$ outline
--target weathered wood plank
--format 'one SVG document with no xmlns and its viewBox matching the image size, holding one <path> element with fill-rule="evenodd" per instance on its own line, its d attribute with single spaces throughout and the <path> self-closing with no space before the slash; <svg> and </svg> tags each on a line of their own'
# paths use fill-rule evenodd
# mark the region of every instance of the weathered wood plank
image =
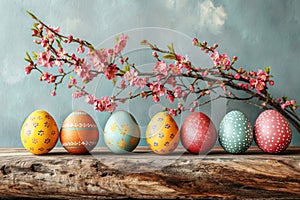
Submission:
<svg viewBox="0 0 300 200">
<path fill-rule="evenodd" d="M 0 197 L 23 197 L 71 199 L 89 198 L 93 199 L 110 198 L 154 198 L 158 199 L 165 198 L 205 198 L 220 198 L 237 199 L 241 198 L 254 199 L 262 198 L 283 199 L 300 199 L 300 147 L 290 147 L 284 154 L 276 155 L 265 154 L 255 147 L 251 147 L 244 155 L 232 155 L 226 153 L 217 146 L 209 155 L 201 156 L 188 154 L 181 148 L 171 155 L 162 156 L 153 154 L 146 148 L 140 148 L 131 154 L 121 155 L 116 155 L 103 148 L 95 149 L 91 155 L 70 155 L 61 148 L 57 148 L 47 155 L 35 156 L 22 149 L 0 149 Z"/>
</svg>

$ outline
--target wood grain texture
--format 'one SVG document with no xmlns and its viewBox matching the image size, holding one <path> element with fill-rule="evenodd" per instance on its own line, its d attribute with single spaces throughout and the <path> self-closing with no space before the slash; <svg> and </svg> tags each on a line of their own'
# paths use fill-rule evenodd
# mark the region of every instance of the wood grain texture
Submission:
<svg viewBox="0 0 300 200">
<path fill-rule="evenodd" d="M 171 199 L 175 198 L 186 199 L 212 199 L 216 198 L 233 199 L 243 198 L 248 199 L 300 199 L 300 147 L 290 147 L 285 153 L 278 155 L 265 154 L 253 146 L 244 155 L 232 155 L 226 153 L 217 146 L 209 155 L 203 156 L 187 154 L 182 148 L 178 148 L 174 154 L 162 156 L 151 153 L 145 148 L 138 148 L 134 153 L 123 155 L 116 155 L 103 148 L 94 150 L 91 155 L 70 155 L 63 149 L 57 148 L 47 155 L 39 156 L 32 155 L 23 149 L 0 149 L 0 197 L 6 197 L 77 199 L 126 198 L 134 198 Z"/>
</svg>

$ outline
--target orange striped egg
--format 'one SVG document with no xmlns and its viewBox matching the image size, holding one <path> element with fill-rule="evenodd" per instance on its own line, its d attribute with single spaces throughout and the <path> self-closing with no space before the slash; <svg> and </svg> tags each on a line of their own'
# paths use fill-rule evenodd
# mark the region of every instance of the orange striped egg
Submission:
<svg viewBox="0 0 300 200">
<path fill-rule="evenodd" d="M 69 153 L 76 154 L 85 154 L 91 151 L 95 147 L 97 143 L 99 138 L 99 134 L 97 126 L 95 122 L 91 116 L 83 111 L 79 110 L 71 113 L 65 120 L 62 125 L 60 133 L 60 140 L 63 146 Z"/>
</svg>

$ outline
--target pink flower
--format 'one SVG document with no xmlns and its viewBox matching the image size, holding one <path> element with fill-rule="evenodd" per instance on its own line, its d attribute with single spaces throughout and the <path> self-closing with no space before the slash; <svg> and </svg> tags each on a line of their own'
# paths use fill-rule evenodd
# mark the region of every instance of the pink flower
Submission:
<svg viewBox="0 0 300 200">
<path fill-rule="evenodd" d="M 52 96 L 56 96 L 56 91 L 54 89 L 51 93 Z"/>
<path fill-rule="evenodd" d="M 197 38 L 193 38 L 193 40 L 192 44 L 196 46 L 197 44 L 198 46 L 198 39 Z"/>
<path fill-rule="evenodd" d="M 176 98 L 181 98 L 182 96 L 182 88 L 180 86 L 176 86 L 173 90 L 174 96 Z"/>
<path fill-rule="evenodd" d="M 25 74 L 30 74 L 33 68 L 31 65 L 28 65 L 25 69 Z"/>
<path fill-rule="evenodd" d="M 44 66 L 48 68 L 51 68 L 52 66 L 51 58 L 51 54 L 50 51 L 48 51 L 44 52 L 38 53 L 37 60 L 39 65 Z"/>
<path fill-rule="evenodd" d="M 113 103 L 112 100 L 107 96 L 105 96 L 100 99 L 95 99 L 94 104 L 94 109 L 103 112 L 103 111 L 112 112 L 116 109 L 117 105 L 114 101 Z"/>
<path fill-rule="evenodd" d="M 155 94 L 158 96 L 163 96 L 165 95 L 167 91 L 165 87 L 159 83 L 157 82 L 153 82 L 155 83 L 150 83 L 149 86 L 150 90 Z"/>
<path fill-rule="evenodd" d="M 240 79 L 240 74 L 238 73 L 236 73 L 234 77 L 237 81 L 238 80 Z"/>
<path fill-rule="evenodd" d="M 73 41 L 73 37 L 74 36 L 70 35 L 68 37 L 67 43 L 71 43 Z"/>
<path fill-rule="evenodd" d="M 123 34 L 121 35 L 120 36 L 117 43 L 114 47 L 114 49 L 113 49 L 115 54 L 119 54 L 125 47 L 128 39 L 128 36 Z"/>
<path fill-rule="evenodd" d="M 116 64 L 111 64 L 105 69 L 103 70 L 105 71 L 103 71 L 105 75 L 108 80 L 114 79 L 116 76 L 117 71 L 118 73 L 118 69 L 116 68 Z"/>
<path fill-rule="evenodd" d="M 259 69 L 257 74 L 257 78 L 261 80 L 262 81 L 266 82 L 268 80 L 269 76 L 269 74 L 268 74 L 262 70 L 260 69 Z"/>
<path fill-rule="evenodd" d="M 189 89 L 191 92 L 194 92 L 194 87 L 195 86 L 191 85 L 190 84 Z"/>
<path fill-rule="evenodd" d="M 152 97 L 153 101 L 157 103 L 161 100 L 160 99 L 157 95 L 158 94 L 153 94 Z"/>
<path fill-rule="evenodd" d="M 255 86 L 255 87 L 257 91 L 261 91 L 264 90 L 265 86 L 266 86 L 265 82 L 258 80 L 257 79 Z"/>
<path fill-rule="evenodd" d="M 95 69 L 99 70 L 97 71 L 102 71 L 103 69 L 103 67 L 108 66 L 109 55 L 107 50 L 105 49 L 99 49 L 101 50 L 91 51 L 87 54 L 91 63 Z"/>
<path fill-rule="evenodd" d="M 137 78 L 135 82 L 136 87 L 140 88 L 141 89 L 145 87 L 147 83 L 147 78 Z"/>
<path fill-rule="evenodd" d="M 296 103 L 296 101 L 294 100 L 292 100 L 290 101 L 291 105 L 295 105 Z"/>
<path fill-rule="evenodd" d="M 286 104 L 282 104 L 281 107 L 283 109 L 284 109 L 288 106 Z"/>
<path fill-rule="evenodd" d="M 182 73 L 182 65 L 177 64 L 177 65 L 170 64 L 169 67 L 171 68 L 172 72 L 174 75 L 178 75 Z"/>
<path fill-rule="evenodd" d="M 219 53 L 217 50 L 214 50 L 212 54 L 210 56 L 213 61 L 215 66 L 219 66 L 221 64 L 220 60 L 221 61 Z"/>
<path fill-rule="evenodd" d="M 76 91 L 72 93 L 72 97 L 75 98 L 80 98 L 85 95 L 85 93 L 81 91 Z"/>
<path fill-rule="evenodd" d="M 61 59 L 64 59 L 65 58 L 67 54 L 63 48 L 59 48 L 56 52 L 57 56 Z"/>
<path fill-rule="evenodd" d="M 274 81 L 272 80 L 270 80 L 269 83 L 272 87 L 274 85 Z"/>
<path fill-rule="evenodd" d="M 156 63 L 153 69 L 153 72 L 157 72 L 164 75 L 165 76 L 167 76 L 169 72 L 169 68 L 167 64 L 163 61 L 160 61 L 156 62 Z"/>
<path fill-rule="evenodd" d="M 97 98 L 93 95 L 89 94 L 90 95 L 87 95 L 86 99 L 86 103 L 92 105 L 93 105 L 96 99 Z"/>
<path fill-rule="evenodd" d="M 137 78 L 138 74 L 137 71 L 134 69 L 131 70 L 126 72 L 124 75 L 125 80 L 127 80 L 129 82 L 130 86 L 134 86 L 135 82 L 136 81 L 138 77 Z"/>
<path fill-rule="evenodd" d="M 46 38 L 42 38 L 40 42 L 42 46 L 43 47 L 47 47 L 48 45 L 48 39 Z"/>
<path fill-rule="evenodd" d="M 123 89 L 125 89 L 126 86 L 125 81 L 126 80 L 122 79 L 120 84 L 120 88 Z"/>
<path fill-rule="evenodd" d="M 77 53 L 84 53 L 85 49 L 83 46 L 83 45 L 80 44 L 78 48 L 76 50 Z"/>
<path fill-rule="evenodd" d="M 174 99 L 174 95 L 169 91 L 168 90 L 166 98 L 171 102 L 169 103 L 173 103 L 175 98 Z"/>
<path fill-rule="evenodd" d="M 156 51 L 153 51 L 152 54 L 153 57 L 157 58 L 158 56 Z"/>
<path fill-rule="evenodd" d="M 177 116 L 177 111 L 178 110 L 174 109 L 167 108 L 167 109 L 170 114 L 170 115 Z"/>
</svg>

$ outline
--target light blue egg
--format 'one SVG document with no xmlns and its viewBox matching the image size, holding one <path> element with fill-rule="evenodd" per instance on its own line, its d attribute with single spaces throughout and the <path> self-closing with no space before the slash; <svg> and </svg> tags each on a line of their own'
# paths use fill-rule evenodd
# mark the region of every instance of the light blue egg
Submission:
<svg viewBox="0 0 300 200">
<path fill-rule="evenodd" d="M 140 129 L 136 121 L 133 116 L 129 113 L 125 111 L 116 111 L 111 115 L 106 124 L 104 130 L 104 139 L 105 143 L 109 149 L 113 152 L 117 154 L 127 153 L 133 151 L 136 147 L 138 144 L 140 140 Z"/>
<path fill-rule="evenodd" d="M 237 110 L 235 110 L 226 114 L 222 120 L 220 124 L 219 133 L 219 142 L 220 144 L 226 152 L 234 154 L 242 153 L 244 152 L 250 147 L 253 140 L 253 132 L 251 124 L 249 120 L 246 115 L 242 112 Z"/>
</svg>

